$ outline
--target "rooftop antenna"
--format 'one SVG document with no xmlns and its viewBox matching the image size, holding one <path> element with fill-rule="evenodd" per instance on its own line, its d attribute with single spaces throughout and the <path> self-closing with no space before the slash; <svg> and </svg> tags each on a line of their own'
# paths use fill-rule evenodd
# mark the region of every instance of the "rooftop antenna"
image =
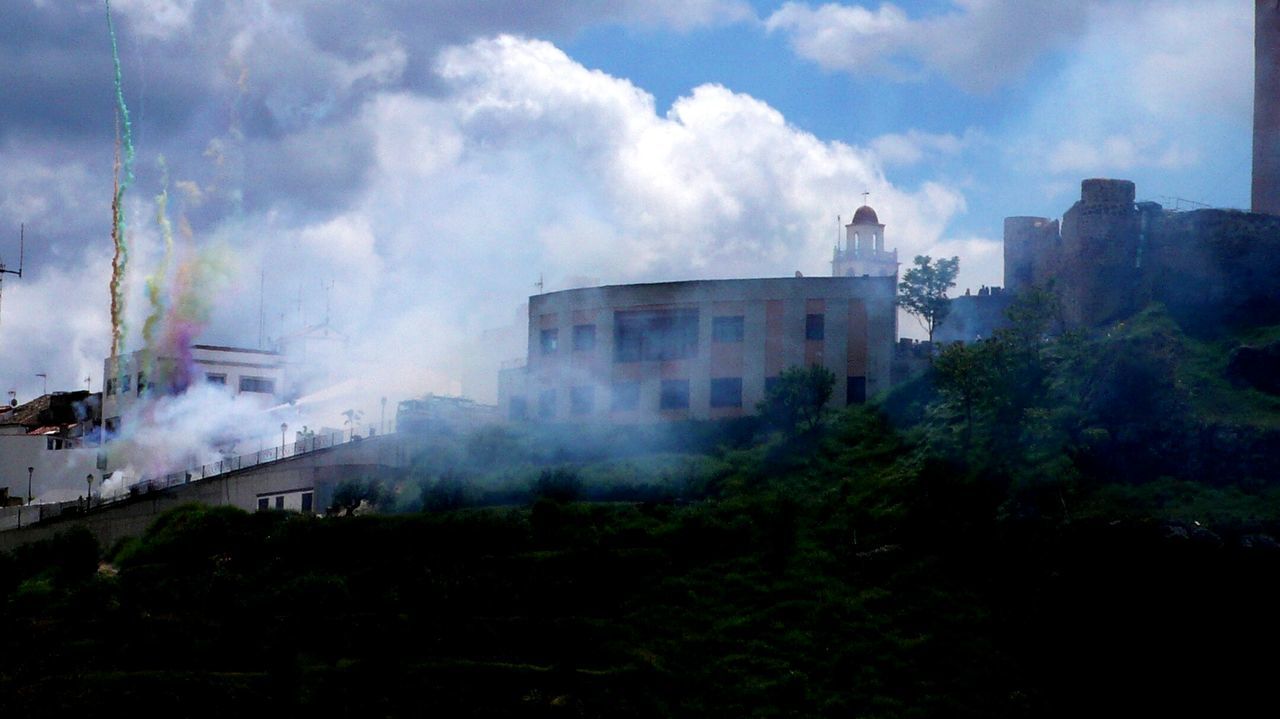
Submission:
<svg viewBox="0 0 1280 719">
<path fill-rule="evenodd" d="M 8 269 L 4 263 L 0 260 L 0 298 L 2 298 L 2 286 L 4 274 L 13 274 L 20 278 L 22 277 L 23 270 L 25 239 L 25 223 L 20 224 L 20 255 L 19 266 L 16 271 Z"/>
<path fill-rule="evenodd" d="M 542 273 L 540 273 L 538 281 L 534 285 L 538 290 L 538 294 L 542 294 L 544 290 L 544 282 Z"/>
</svg>

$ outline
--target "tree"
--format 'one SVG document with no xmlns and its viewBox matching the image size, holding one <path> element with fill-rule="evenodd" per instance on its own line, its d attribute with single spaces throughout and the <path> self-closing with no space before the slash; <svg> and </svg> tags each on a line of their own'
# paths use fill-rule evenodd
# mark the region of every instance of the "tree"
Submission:
<svg viewBox="0 0 1280 719">
<path fill-rule="evenodd" d="M 898 304 L 917 319 L 928 334 L 929 342 L 933 341 L 934 332 L 947 316 L 950 306 L 946 291 L 955 285 L 959 262 L 958 257 L 937 260 L 936 264 L 930 256 L 915 256 L 914 266 L 905 272 L 899 285 Z"/>
<path fill-rule="evenodd" d="M 825 406 L 831 395 L 836 379 L 834 373 L 819 365 L 814 365 L 807 368 L 793 367 L 783 371 L 757 408 L 760 415 L 767 421 L 791 435 L 804 431 L 809 432 L 815 430 L 820 424 Z"/>
</svg>

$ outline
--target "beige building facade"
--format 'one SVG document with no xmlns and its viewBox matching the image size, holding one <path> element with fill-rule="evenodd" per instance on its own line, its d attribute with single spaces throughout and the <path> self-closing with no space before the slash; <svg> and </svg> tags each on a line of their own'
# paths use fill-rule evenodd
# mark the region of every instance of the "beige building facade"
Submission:
<svg viewBox="0 0 1280 719">
<path fill-rule="evenodd" d="M 788 368 L 822 365 L 837 377 L 830 406 L 858 403 L 888 387 L 896 326 L 894 303 L 896 278 L 859 276 L 707 280 L 595 287 L 549 293 L 530 297 L 528 360 L 526 366 L 506 368 L 499 377 L 499 412 L 514 421 L 638 423 L 690 419 L 724 419 L 752 414 L 770 382 Z"/>
</svg>

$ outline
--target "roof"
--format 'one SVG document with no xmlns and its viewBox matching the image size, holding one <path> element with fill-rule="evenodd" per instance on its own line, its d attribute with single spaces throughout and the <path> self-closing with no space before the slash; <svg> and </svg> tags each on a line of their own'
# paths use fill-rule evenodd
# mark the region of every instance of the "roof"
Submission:
<svg viewBox="0 0 1280 719">
<path fill-rule="evenodd" d="M 867 205 L 863 205 L 856 210 L 851 224 L 879 224 L 877 215 L 873 208 Z"/>
<path fill-rule="evenodd" d="M 57 425 L 74 424 L 76 420 L 74 403 L 85 401 L 90 395 L 88 391 L 81 390 L 72 392 L 62 392 L 43 395 L 23 404 L 14 407 L 11 411 L 0 414 L 0 425 L 19 425 L 31 429 L 47 425 Z"/>
</svg>

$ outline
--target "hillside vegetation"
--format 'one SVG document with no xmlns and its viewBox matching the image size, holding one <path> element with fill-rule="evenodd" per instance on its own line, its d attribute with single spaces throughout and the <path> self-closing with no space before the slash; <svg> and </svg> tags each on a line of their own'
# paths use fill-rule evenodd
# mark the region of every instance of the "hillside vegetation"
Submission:
<svg viewBox="0 0 1280 719">
<path fill-rule="evenodd" d="M 1280 599 L 1280 485 L 1277 481 L 1277 398 L 1228 380 L 1225 357 L 1236 344 L 1277 336 L 1273 327 L 1220 338 L 1190 338 L 1157 307 L 1107 330 L 1046 339 L 1049 312 L 1032 300 L 1015 307 L 1014 328 L 983 344 L 943 350 L 929 372 L 871 405 L 832 414 L 816 425 L 698 424 L 677 431 L 483 431 L 469 437 L 435 438 L 400 484 L 382 486 L 355 478 L 335 494 L 354 515 L 371 503 L 382 513 L 324 518 L 190 506 L 163 515 L 143 537 L 106 549 L 76 530 L 0 558 L 0 710 L 30 716 L 124 708 L 212 717 L 238 708 L 324 716 L 776 717 L 1065 716 L 1204 711 L 1229 714 L 1268 693 Z"/>
</svg>

